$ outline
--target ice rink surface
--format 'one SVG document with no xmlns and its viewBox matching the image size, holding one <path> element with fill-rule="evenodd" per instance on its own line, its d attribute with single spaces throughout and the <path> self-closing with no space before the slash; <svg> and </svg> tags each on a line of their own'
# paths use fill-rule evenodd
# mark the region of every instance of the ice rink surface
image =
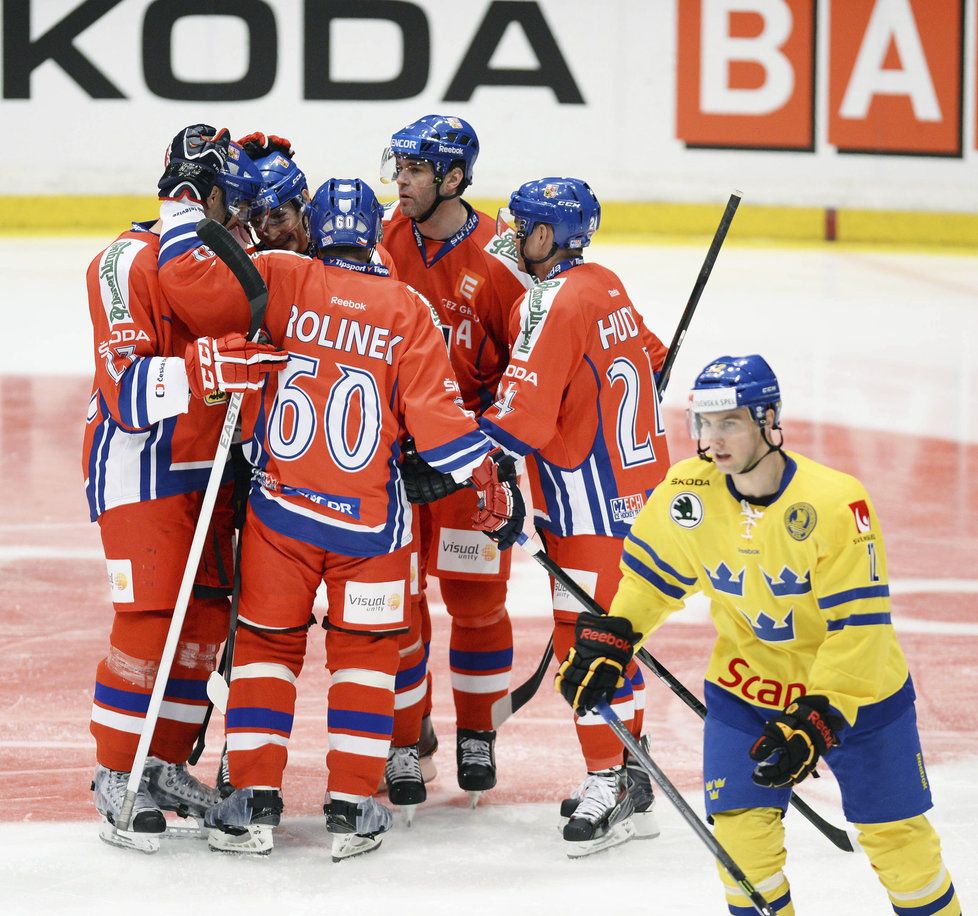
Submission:
<svg viewBox="0 0 978 916">
<path fill-rule="evenodd" d="M 727 912 L 709 854 L 664 798 L 658 804 L 662 835 L 576 862 L 566 860 L 557 828 L 557 801 L 579 782 L 583 770 L 565 706 L 545 686 L 531 704 L 502 728 L 498 741 L 499 786 L 472 812 L 454 782 L 454 733 L 447 665 L 447 618 L 436 600 L 432 654 L 440 773 L 409 831 L 401 820 L 376 854 L 334 866 L 321 816 L 326 742 L 322 630 L 311 630 L 284 790 L 286 813 L 270 858 L 244 861 L 209 853 L 202 841 L 171 841 L 153 858 L 100 844 L 88 787 L 95 754 L 88 723 L 94 667 L 104 651 L 111 614 L 97 529 L 87 521 L 80 462 L 82 424 L 89 395 L 92 347 L 83 280 L 86 265 L 108 238 L 0 239 L 0 277 L 6 340 L 0 365 L 0 473 L 5 493 L 0 538 L 0 913 L 143 913 L 575 913 L 710 914 Z M 935 822 L 966 913 L 978 910 L 978 803 L 974 790 L 978 745 L 973 699 L 978 693 L 978 497 L 973 482 L 978 473 L 978 256 L 881 252 L 872 249 L 728 247 L 722 251 L 676 366 L 666 401 L 673 460 L 691 454 L 679 412 L 693 374 L 715 355 L 762 352 L 782 382 L 786 445 L 861 477 L 874 499 L 887 540 L 895 625 L 914 674 L 922 739 L 935 798 Z M 790 880 L 798 913 L 850 916 L 892 912 L 863 855 L 838 852 L 793 810 L 787 817 Z M 594 244 L 588 256 L 618 271 L 649 325 L 668 343 L 699 269 L 708 241 L 677 244 Z M 648 698 L 654 757 L 700 812 L 700 721 L 651 676 Z M 547 579 L 533 562 L 519 555 L 510 592 L 517 646 L 513 682 L 520 683 L 536 665 L 547 638 Z M 693 603 L 650 641 L 651 652 L 698 694 L 712 633 L 702 604 Z M 836 784 L 828 773 L 799 792 L 827 820 L 843 825 Z M 214 773 L 220 726 L 213 722 L 201 768 L 206 779 Z"/>
</svg>

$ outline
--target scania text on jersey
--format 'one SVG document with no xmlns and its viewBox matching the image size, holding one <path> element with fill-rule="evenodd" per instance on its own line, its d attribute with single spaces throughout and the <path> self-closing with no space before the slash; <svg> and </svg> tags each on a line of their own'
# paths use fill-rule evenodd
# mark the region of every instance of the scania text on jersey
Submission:
<svg viewBox="0 0 978 916">
<path fill-rule="evenodd" d="M 808 692 L 802 683 L 785 683 L 772 679 L 764 679 L 752 672 L 748 662 L 744 658 L 736 657 L 731 659 L 728 665 L 729 679 L 718 677 L 717 684 L 738 693 L 750 702 L 774 708 L 781 709 Z"/>
<path fill-rule="evenodd" d="M 330 339 L 331 316 L 312 310 L 299 311 L 297 306 L 293 304 L 285 336 L 305 342 L 314 342 L 319 346 L 344 352 L 355 352 L 362 356 L 385 361 L 389 365 L 393 365 L 393 350 L 404 338 L 399 335 L 393 335 L 390 329 L 364 324 L 353 318 L 341 318 L 335 328 L 335 335 Z"/>
</svg>

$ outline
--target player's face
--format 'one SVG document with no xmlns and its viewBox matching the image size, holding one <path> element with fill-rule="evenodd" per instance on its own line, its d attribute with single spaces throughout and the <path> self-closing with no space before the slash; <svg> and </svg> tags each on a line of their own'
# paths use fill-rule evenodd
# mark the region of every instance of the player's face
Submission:
<svg viewBox="0 0 978 916">
<path fill-rule="evenodd" d="M 299 202 L 294 199 L 261 215 L 261 219 L 251 225 L 261 241 L 269 248 L 277 250 L 285 250 L 297 253 L 304 253 L 308 250 L 309 238 Z"/>
<path fill-rule="evenodd" d="M 724 473 L 737 474 L 757 460 L 767 449 L 760 429 L 746 407 L 734 410 L 699 413 L 699 439 L 703 448 L 709 452 L 719 470 Z"/>
<path fill-rule="evenodd" d="M 397 156 L 397 171 L 396 182 L 398 189 L 400 210 L 409 218 L 416 218 L 423 215 L 434 204 L 438 190 L 434 180 L 434 168 L 431 162 Z"/>
</svg>

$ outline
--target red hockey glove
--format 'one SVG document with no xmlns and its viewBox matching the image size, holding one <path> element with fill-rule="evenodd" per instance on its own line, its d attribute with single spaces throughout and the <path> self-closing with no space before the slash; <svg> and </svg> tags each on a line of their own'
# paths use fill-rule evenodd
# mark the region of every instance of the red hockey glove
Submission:
<svg viewBox="0 0 978 916">
<path fill-rule="evenodd" d="M 188 197 L 201 203 L 205 200 L 213 187 L 218 174 L 224 170 L 227 158 L 230 139 L 227 129 L 218 130 L 206 124 L 196 124 L 183 129 L 172 140 L 165 154 L 163 174 L 158 183 L 159 197 Z"/>
<path fill-rule="evenodd" d="M 760 761 L 753 771 L 752 778 L 757 785 L 774 788 L 798 784 L 814 771 L 820 756 L 839 743 L 836 733 L 846 725 L 844 719 L 831 709 L 825 696 L 806 695 L 788 706 L 783 712 L 766 723 L 762 736 L 758 738 L 749 752 L 752 760 Z"/>
<path fill-rule="evenodd" d="M 219 392 L 240 392 L 260 389 L 267 375 L 284 369 L 289 357 L 288 353 L 271 345 L 250 342 L 239 332 L 218 339 L 203 337 L 188 345 L 185 352 L 186 369 L 191 393 L 199 399 Z"/>
<path fill-rule="evenodd" d="M 618 687 L 623 684 L 623 673 L 641 636 L 633 631 L 630 621 L 624 618 L 582 612 L 578 617 L 576 628 L 576 639 L 566 658 L 559 667 L 555 680 L 555 688 L 567 701 L 578 715 L 584 715 L 601 700 L 611 702 Z"/>
<path fill-rule="evenodd" d="M 240 138 L 237 142 L 251 159 L 258 159 L 277 152 L 292 160 L 295 152 L 289 139 L 273 135 L 266 135 L 261 132 L 254 132 Z"/>
<path fill-rule="evenodd" d="M 526 513 L 525 505 L 518 486 L 514 459 L 497 449 L 489 454 L 471 476 L 470 483 L 477 491 L 479 498 L 479 506 L 472 516 L 472 521 L 475 528 L 482 531 L 499 544 L 501 550 L 511 548 L 522 531 Z"/>
</svg>

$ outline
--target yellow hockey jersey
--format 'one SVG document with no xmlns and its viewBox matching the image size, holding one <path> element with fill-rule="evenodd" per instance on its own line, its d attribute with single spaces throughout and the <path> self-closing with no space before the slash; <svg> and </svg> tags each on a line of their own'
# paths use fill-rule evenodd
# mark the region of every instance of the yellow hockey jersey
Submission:
<svg viewBox="0 0 978 916">
<path fill-rule="evenodd" d="M 822 694 L 853 725 L 860 709 L 890 697 L 908 681 L 907 665 L 891 624 L 885 550 L 877 516 L 862 484 L 853 477 L 788 451 L 780 491 L 762 501 L 748 502 L 735 491 L 730 476 L 720 473 L 713 464 L 694 457 L 674 465 L 640 512 L 626 538 L 621 567 L 624 575 L 610 612 L 628 619 L 645 638 L 700 590 L 709 597 L 717 638 L 705 678 L 750 704 L 780 709 L 802 694 Z"/>
</svg>

